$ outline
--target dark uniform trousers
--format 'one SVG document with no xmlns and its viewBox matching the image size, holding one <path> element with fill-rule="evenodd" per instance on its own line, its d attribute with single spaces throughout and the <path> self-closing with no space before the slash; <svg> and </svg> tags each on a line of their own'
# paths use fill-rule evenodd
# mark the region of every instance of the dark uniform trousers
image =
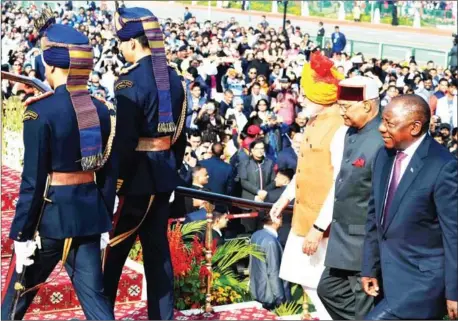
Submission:
<svg viewBox="0 0 458 321">
<path fill-rule="evenodd" d="M 110 308 L 109 302 L 103 292 L 103 282 L 101 264 L 102 264 L 100 252 L 100 235 L 95 236 L 81 237 L 74 237 L 68 257 L 65 264 L 65 268 L 71 280 L 86 317 L 89 320 L 114 320 L 113 312 Z M 24 286 L 29 289 L 43 282 L 45 282 L 55 267 L 62 257 L 64 242 L 62 239 L 41 238 L 42 250 L 37 249 L 33 257 L 34 263 L 30 266 L 25 268 L 24 281 Z M 9 314 L 12 306 L 15 291 L 14 286 L 18 276 L 15 270 L 15 265 L 12 261 L 8 275 L 11 275 L 11 279 L 6 281 L 7 290 L 2 302 L 2 320 L 6 320 L 10 318 Z M 18 301 L 16 312 L 14 318 L 16 320 L 23 318 L 39 289 L 24 294 Z"/>
<path fill-rule="evenodd" d="M 171 193 L 156 193 L 152 205 L 145 219 L 137 232 L 122 242 L 107 249 L 104 273 L 105 292 L 114 307 L 118 285 L 124 264 L 133 245 L 138 235 L 143 249 L 144 267 L 147 281 L 148 315 L 149 320 L 173 320 L 173 307 L 174 303 L 173 290 L 173 272 L 167 235 L 167 226 L 170 213 L 169 201 Z M 138 196 L 126 195 L 115 219 L 114 233 L 111 238 L 115 237 L 136 227 L 142 219 L 148 206 L 150 196 Z"/>
<path fill-rule="evenodd" d="M 317 291 L 320 298 L 333 320 L 362 320 L 365 316 L 374 306 L 374 298 L 370 296 L 366 295 L 362 287 L 361 280 L 361 272 L 350 271 L 326 267 L 321 277 Z"/>
</svg>

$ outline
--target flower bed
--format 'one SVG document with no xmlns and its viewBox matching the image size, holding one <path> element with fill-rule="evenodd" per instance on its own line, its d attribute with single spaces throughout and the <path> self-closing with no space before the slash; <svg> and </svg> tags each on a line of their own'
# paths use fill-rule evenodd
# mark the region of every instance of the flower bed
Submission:
<svg viewBox="0 0 458 321">
<path fill-rule="evenodd" d="M 248 279 L 242 279 L 234 273 L 233 268 L 235 263 L 252 255 L 263 260 L 263 254 L 255 245 L 249 244 L 242 240 L 232 240 L 217 248 L 215 242 L 212 251 L 212 272 L 207 270 L 205 256 L 205 248 L 198 235 L 202 233 L 205 227 L 205 222 L 197 222 L 183 225 L 179 223 L 168 228 L 168 236 L 174 275 L 174 284 L 175 308 L 179 310 L 192 309 L 199 309 L 205 306 L 207 280 L 210 273 L 212 282 L 211 289 L 211 305 L 216 306 L 244 302 L 251 300 L 248 288 Z M 143 257 L 140 243 L 138 239 L 128 256 L 136 262 L 143 263 Z"/>
</svg>

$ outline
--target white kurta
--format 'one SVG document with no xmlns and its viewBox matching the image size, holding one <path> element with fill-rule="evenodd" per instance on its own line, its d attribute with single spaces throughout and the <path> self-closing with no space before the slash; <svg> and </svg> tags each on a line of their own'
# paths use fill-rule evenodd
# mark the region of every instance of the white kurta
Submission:
<svg viewBox="0 0 458 321">
<path fill-rule="evenodd" d="M 314 255 L 309 256 L 303 253 L 302 248 L 305 238 L 306 237 L 297 235 L 292 230 L 289 234 L 283 255 L 279 276 L 283 280 L 311 288 L 316 289 L 324 269 L 324 263 L 327 247 L 328 239 L 324 238 L 320 243 L 317 250 Z M 327 229 L 332 220 L 335 189 L 335 180 L 340 170 L 343 154 L 345 135 L 348 129 L 346 126 L 342 126 L 335 133 L 331 143 L 331 160 L 333 167 L 333 184 L 314 224 L 324 230 Z M 292 180 L 284 192 L 282 196 L 286 196 L 290 200 L 295 199 L 295 175 Z"/>
</svg>

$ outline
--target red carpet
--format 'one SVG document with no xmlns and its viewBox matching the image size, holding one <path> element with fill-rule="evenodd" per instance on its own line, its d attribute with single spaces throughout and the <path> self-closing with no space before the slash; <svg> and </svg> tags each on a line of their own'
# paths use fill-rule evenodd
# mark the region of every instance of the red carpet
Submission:
<svg viewBox="0 0 458 321">
<path fill-rule="evenodd" d="M 257 308 L 244 308 L 231 311 L 218 312 L 210 315 L 205 315 L 201 314 L 188 316 L 179 311 L 175 311 L 174 318 L 176 320 L 276 320 L 276 315 L 266 310 Z M 116 304 L 115 312 L 115 318 L 118 320 L 148 320 L 146 302 L 137 302 L 133 303 Z M 79 309 L 77 310 L 35 314 L 30 313 L 25 316 L 25 320 L 67 320 L 71 319 L 86 320 L 83 311 Z"/>
</svg>

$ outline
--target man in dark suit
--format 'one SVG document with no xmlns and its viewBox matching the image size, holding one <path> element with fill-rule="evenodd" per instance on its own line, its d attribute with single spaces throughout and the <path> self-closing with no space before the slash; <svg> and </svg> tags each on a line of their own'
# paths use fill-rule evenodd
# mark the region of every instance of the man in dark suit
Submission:
<svg viewBox="0 0 458 321">
<path fill-rule="evenodd" d="M 275 189 L 271 190 L 267 195 L 265 202 L 270 203 L 274 203 L 278 201 L 288 185 L 291 181 L 295 173 L 296 169 L 287 168 L 285 169 L 280 169 L 277 174 L 275 178 Z M 278 230 L 278 238 L 283 248 L 285 247 L 288 236 L 291 229 L 292 218 L 292 214 L 288 214 L 284 213 L 282 221 L 282 224 Z M 291 200 L 291 205 L 293 202 Z"/>
<path fill-rule="evenodd" d="M 383 145 L 383 141 L 378 130 L 380 124 L 379 109 L 379 91 L 377 82 L 369 77 L 356 76 L 352 78 L 343 80 L 339 83 L 338 100 L 345 125 L 350 127 L 346 132 L 345 137 L 342 162 L 334 187 L 334 195 L 335 199 L 333 211 L 325 225 L 315 224 L 319 228 L 326 230 L 331 222 L 329 239 L 325 262 L 325 269 L 320 280 L 317 291 L 323 304 L 332 318 L 342 320 L 361 320 L 373 307 L 373 297 L 367 295 L 362 289 L 360 279 L 361 263 L 368 203 L 372 186 L 372 165 L 378 151 Z"/>
<path fill-rule="evenodd" d="M 451 319 L 457 319 L 458 280 L 457 257 L 457 187 L 458 164 L 454 157 L 427 134 L 431 113 L 428 105 L 419 95 L 404 95 L 393 99 L 383 112 L 382 122 L 379 128 L 386 147 L 380 149 L 374 161 L 372 192 L 369 206 L 363 254 L 362 277 L 363 290 L 368 294 L 375 297 L 383 294 L 383 298 L 365 318 L 370 320 L 419 319 L 442 319 L 447 311 Z"/>
<path fill-rule="evenodd" d="M 147 284 L 148 319 L 173 319 L 173 273 L 167 234 L 167 223 L 171 213 L 169 202 L 171 194 L 182 182 L 178 170 L 182 163 L 186 144 L 183 128 L 186 109 L 184 83 L 173 68 L 167 66 L 163 41 L 163 35 L 157 18 L 146 8 L 132 8 L 119 8 L 114 16 L 116 34 L 120 41 L 119 47 L 125 59 L 133 65 L 121 71 L 115 86 L 115 93 L 118 106 L 118 117 L 123 120 L 122 125 L 116 129 L 127 138 L 120 140 L 120 174 L 118 195 L 122 197 L 116 218 L 109 250 L 106 255 L 104 274 L 105 291 L 114 307 L 118 285 L 123 267 L 134 242 L 139 235 L 143 250 L 145 271 Z"/>
<path fill-rule="evenodd" d="M 299 152 L 301 142 L 304 136 L 302 133 L 296 133 L 293 137 L 292 141 L 292 145 L 283 149 L 283 150 L 279 152 L 277 160 L 278 169 L 291 169 L 296 170 L 297 166 L 297 156 Z"/>
<path fill-rule="evenodd" d="M 274 223 L 268 214 L 263 221 L 264 225 L 262 230 L 256 231 L 251 238 L 251 243 L 256 245 L 265 253 L 265 259 L 263 260 L 250 256 L 249 272 L 250 278 L 250 292 L 255 300 L 261 302 L 266 309 L 272 309 L 288 300 L 290 296 L 287 282 L 280 279 L 279 274 L 281 261 L 283 250 L 278 238 L 278 230 L 281 225 L 281 219 Z"/>
<path fill-rule="evenodd" d="M 199 165 L 207 169 L 209 177 L 208 182 L 205 186 L 205 188 L 209 189 L 211 192 L 220 194 L 231 195 L 232 191 L 233 181 L 233 171 L 232 166 L 224 162 L 221 158 L 224 153 L 224 149 L 222 143 L 214 143 L 211 148 L 212 153 L 212 157 L 208 159 L 199 162 Z"/>
<path fill-rule="evenodd" d="M 24 164 L 18 202 L 9 237 L 14 240 L 14 253 L 2 295 L 2 320 L 21 320 L 39 290 L 60 260 L 71 277 L 72 283 L 87 319 L 98 320 L 110 320 L 115 318 L 109 301 L 103 292 L 102 263 L 100 253 L 101 235 L 111 230 L 113 209 L 115 198 L 117 170 L 110 155 L 115 132 L 114 124 L 115 114 L 114 107 L 90 97 L 85 85 L 93 66 L 92 48 L 87 37 L 69 26 L 57 24 L 47 27 L 42 40 L 43 57 L 46 79 L 54 91 L 29 100 L 23 116 L 24 128 Z M 15 282 L 22 283 L 26 290 L 21 292 L 14 315 L 10 315 L 16 291 Z"/>
</svg>

